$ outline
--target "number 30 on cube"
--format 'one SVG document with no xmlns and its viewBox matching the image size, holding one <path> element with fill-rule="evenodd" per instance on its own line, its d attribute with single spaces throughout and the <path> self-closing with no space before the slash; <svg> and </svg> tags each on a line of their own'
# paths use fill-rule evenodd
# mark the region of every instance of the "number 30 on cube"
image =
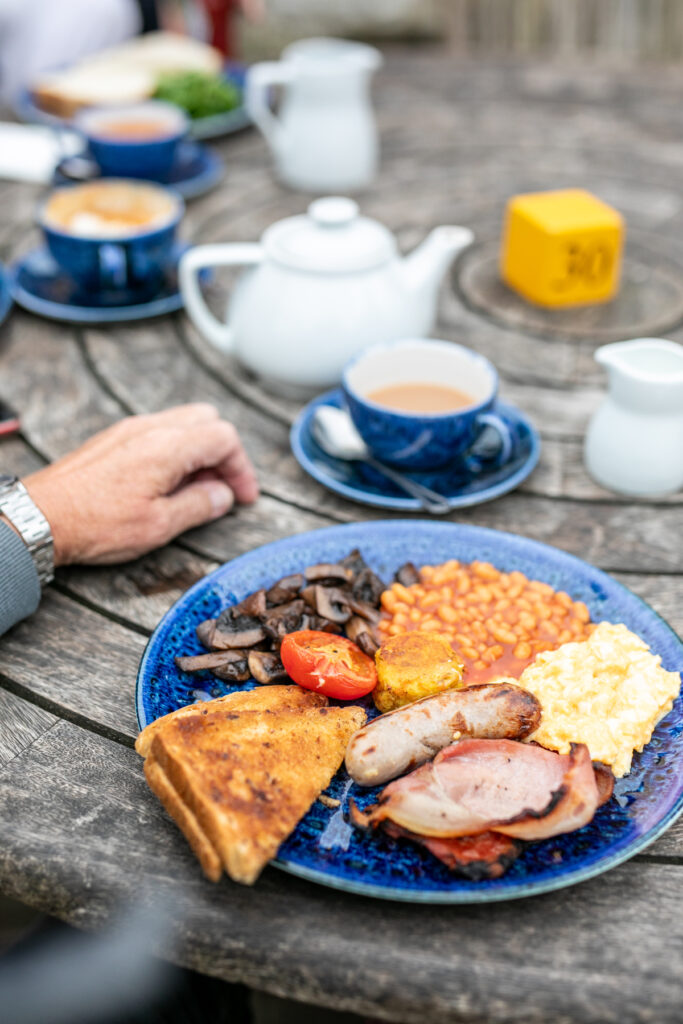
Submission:
<svg viewBox="0 0 683 1024">
<path fill-rule="evenodd" d="M 614 297 L 619 287 L 625 228 L 624 220 L 616 210 L 587 191 L 571 189 L 517 195 L 508 201 L 501 252 L 501 274 L 504 281 L 527 300 L 545 307 L 562 307 L 606 302 Z"/>
</svg>

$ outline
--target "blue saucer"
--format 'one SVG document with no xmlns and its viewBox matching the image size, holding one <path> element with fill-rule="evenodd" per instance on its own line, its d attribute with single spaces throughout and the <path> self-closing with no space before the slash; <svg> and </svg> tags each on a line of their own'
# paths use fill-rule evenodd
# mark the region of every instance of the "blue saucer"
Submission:
<svg viewBox="0 0 683 1024">
<path fill-rule="evenodd" d="M 216 152 L 201 144 L 191 141 L 186 141 L 181 144 L 178 150 L 178 155 L 168 180 L 162 183 L 170 186 L 185 199 L 192 199 L 204 194 L 214 187 L 223 175 L 224 165 Z M 52 184 L 56 186 L 77 183 L 63 173 L 58 166 L 53 175 Z"/>
<path fill-rule="evenodd" d="M 176 243 L 161 285 L 153 287 L 127 288 L 97 292 L 86 291 L 59 267 L 44 246 L 33 250 L 19 259 L 12 265 L 10 283 L 13 298 L 18 305 L 38 315 L 60 321 L 84 324 L 124 322 L 159 316 L 179 310 L 184 305 L 177 283 L 177 262 L 188 247 L 187 243 Z"/>
<path fill-rule="evenodd" d="M 519 409 L 499 401 L 494 409 L 510 427 L 513 438 L 513 450 L 510 458 L 501 466 L 489 455 L 496 452 L 486 430 L 465 461 L 435 472 L 410 474 L 413 478 L 443 495 L 452 509 L 478 504 L 498 497 L 517 487 L 535 468 L 540 454 L 540 441 L 537 431 Z M 317 397 L 303 409 L 291 429 L 290 442 L 295 457 L 303 469 L 321 484 L 344 497 L 362 504 L 388 509 L 424 512 L 418 500 L 406 494 L 372 468 L 358 462 L 348 462 L 331 457 L 318 446 L 311 433 L 312 420 L 317 407 L 324 404 L 344 409 L 343 392 L 338 388 Z"/>
<path fill-rule="evenodd" d="M 9 276 L 6 270 L 0 264 L 0 325 L 4 322 L 10 311 L 13 302 L 11 292 Z"/>
</svg>

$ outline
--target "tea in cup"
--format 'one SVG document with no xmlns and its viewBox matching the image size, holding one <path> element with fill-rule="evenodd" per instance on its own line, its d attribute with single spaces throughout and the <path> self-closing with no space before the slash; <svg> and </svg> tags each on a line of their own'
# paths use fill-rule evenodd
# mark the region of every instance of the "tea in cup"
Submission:
<svg viewBox="0 0 683 1024">
<path fill-rule="evenodd" d="M 455 461 L 466 453 L 486 427 L 493 428 L 500 436 L 499 462 L 507 461 L 512 451 L 512 436 L 506 423 L 494 410 L 498 386 L 497 372 L 488 359 L 455 343 L 428 339 L 409 339 L 373 346 L 347 365 L 343 375 L 342 386 L 352 420 L 372 454 L 381 461 L 407 470 L 420 471 L 437 469 Z"/>
<path fill-rule="evenodd" d="M 127 288 L 158 284 L 171 258 L 177 226 L 184 212 L 184 203 L 178 195 L 160 186 L 134 181 L 110 179 L 59 188 L 53 192 L 40 211 L 38 221 L 44 233 L 49 251 L 60 267 L 82 286 L 89 289 Z"/>
<path fill-rule="evenodd" d="M 188 132 L 189 120 L 183 111 L 171 104 L 154 100 L 143 103 L 121 107 L 87 109 L 75 118 L 76 127 L 87 141 L 90 153 L 105 177 L 132 178 L 161 181 L 168 181 L 177 156 L 178 148 Z"/>
</svg>

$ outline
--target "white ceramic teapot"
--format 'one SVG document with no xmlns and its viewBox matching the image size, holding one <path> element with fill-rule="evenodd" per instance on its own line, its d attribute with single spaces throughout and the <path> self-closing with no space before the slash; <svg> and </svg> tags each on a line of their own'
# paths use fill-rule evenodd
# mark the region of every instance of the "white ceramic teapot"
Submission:
<svg viewBox="0 0 683 1024">
<path fill-rule="evenodd" d="M 264 232 L 260 244 L 236 243 L 205 245 L 189 250 L 181 259 L 179 270 L 180 285 L 187 312 L 201 332 L 221 350 L 233 353 L 273 390 L 296 397 L 339 383 L 343 367 L 351 358 L 373 343 L 429 335 L 435 321 L 439 283 L 452 259 L 474 239 L 471 231 L 463 227 L 437 227 L 409 257 L 400 257 L 394 236 L 378 222 L 359 215 L 357 204 L 346 197 L 329 197 L 313 201 L 305 215 L 290 217 L 273 224 Z M 206 307 L 197 278 L 203 268 L 243 264 L 251 268 L 239 279 L 228 308 L 228 324 L 220 322 Z"/>
<path fill-rule="evenodd" d="M 245 93 L 245 107 L 271 146 L 279 178 L 291 187 L 321 193 L 354 191 L 370 184 L 377 171 L 379 150 L 377 132 L 369 95 L 371 74 L 383 63 L 381 53 L 370 46 L 332 38 L 314 38 L 299 41 L 284 49 L 281 61 L 255 64 L 248 70 Z M 283 94 L 278 117 L 271 112 L 270 101 L 273 86 L 281 86 Z"/>
<path fill-rule="evenodd" d="M 612 490 L 635 496 L 653 496 L 674 492 L 683 487 L 683 346 L 673 341 L 651 338 L 642 338 L 603 346 L 596 351 L 595 359 L 607 368 L 609 381 L 608 395 L 592 419 L 586 436 L 585 459 L 588 471 L 599 483 Z"/>
</svg>

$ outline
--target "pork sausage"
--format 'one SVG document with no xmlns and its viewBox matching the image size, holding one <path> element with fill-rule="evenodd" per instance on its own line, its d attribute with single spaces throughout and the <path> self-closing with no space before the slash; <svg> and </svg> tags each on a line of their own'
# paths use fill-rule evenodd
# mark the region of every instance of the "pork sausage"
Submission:
<svg viewBox="0 0 683 1024">
<path fill-rule="evenodd" d="M 347 771 L 355 782 L 364 786 L 380 785 L 430 760 L 441 750 L 460 738 L 521 739 L 533 732 L 541 722 L 541 707 L 536 697 L 513 682 L 502 681 L 463 688 L 446 690 L 380 716 L 354 734 L 348 744 L 345 761 Z"/>
</svg>

